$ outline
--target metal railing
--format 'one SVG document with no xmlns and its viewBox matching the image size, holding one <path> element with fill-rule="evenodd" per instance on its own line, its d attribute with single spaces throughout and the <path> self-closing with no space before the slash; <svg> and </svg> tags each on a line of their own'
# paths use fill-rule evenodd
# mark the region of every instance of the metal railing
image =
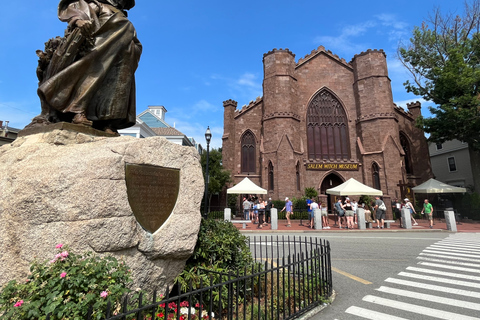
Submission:
<svg viewBox="0 0 480 320">
<path fill-rule="evenodd" d="M 210 286 L 205 286 L 201 276 L 200 284 L 196 290 L 191 282 L 187 291 L 174 296 L 169 295 L 170 290 L 167 288 L 165 295 L 159 295 L 155 292 L 148 298 L 141 293 L 133 305 L 126 299 L 120 303 L 109 303 L 102 319 L 140 319 L 144 320 L 163 319 L 245 319 L 293 319 L 323 303 L 327 302 L 332 293 L 332 279 L 329 241 L 308 237 L 275 237 L 250 237 L 250 246 L 252 254 L 257 263 L 250 268 L 228 274 L 200 269 Z M 94 310 L 90 308 L 87 319 L 93 319 Z"/>
</svg>

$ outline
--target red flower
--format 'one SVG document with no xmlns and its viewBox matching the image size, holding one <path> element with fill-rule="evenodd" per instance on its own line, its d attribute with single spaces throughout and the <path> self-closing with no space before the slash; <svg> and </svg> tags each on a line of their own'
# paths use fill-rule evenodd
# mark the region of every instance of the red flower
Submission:
<svg viewBox="0 0 480 320">
<path fill-rule="evenodd" d="M 160 318 L 163 318 L 164 316 L 165 315 L 161 312 L 156 315 L 156 316 Z"/>
</svg>

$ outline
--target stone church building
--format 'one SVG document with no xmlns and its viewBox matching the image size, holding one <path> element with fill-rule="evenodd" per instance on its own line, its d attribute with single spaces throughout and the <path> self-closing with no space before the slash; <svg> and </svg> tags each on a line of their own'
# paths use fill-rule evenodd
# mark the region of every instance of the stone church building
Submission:
<svg viewBox="0 0 480 320">
<path fill-rule="evenodd" d="M 233 185 L 247 177 L 260 186 L 268 190 L 267 198 L 278 199 L 302 196 L 306 187 L 313 187 L 318 190 L 322 203 L 336 201 L 326 195 L 325 191 L 338 185 L 352 177 L 369 186 L 382 190 L 388 208 L 391 199 L 410 196 L 410 188 L 422 183 L 432 177 L 427 143 L 423 131 L 415 127 L 415 119 L 421 114 L 420 102 L 408 104 L 408 112 L 394 104 L 385 53 L 381 50 L 369 50 L 356 55 L 349 63 L 321 46 L 297 62 L 293 53 L 287 49 L 276 49 L 264 54 L 263 96 L 237 110 L 237 101 L 230 100 L 224 101 L 223 166 L 232 172 Z"/>
</svg>

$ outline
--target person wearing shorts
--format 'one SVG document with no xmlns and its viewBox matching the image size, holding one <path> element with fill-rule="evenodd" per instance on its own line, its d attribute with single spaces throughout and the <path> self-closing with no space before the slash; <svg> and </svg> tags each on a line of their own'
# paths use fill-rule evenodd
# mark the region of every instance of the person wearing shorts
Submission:
<svg viewBox="0 0 480 320">
<path fill-rule="evenodd" d="M 425 199 L 424 202 L 423 208 L 421 213 L 423 214 L 425 211 L 425 214 L 429 220 L 429 226 L 431 230 L 433 227 L 433 208 L 432 204 L 430 204 L 428 199 Z"/>
<path fill-rule="evenodd" d="M 312 197 L 310 205 L 311 210 L 310 215 L 310 228 L 312 228 L 313 230 L 314 224 L 314 215 L 315 209 L 319 209 L 319 205 L 316 202 L 313 197 Z"/>
<path fill-rule="evenodd" d="M 290 201 L 288 197 L 286 197 L 285 201 L 285 205 L 281 212 L 285 210 L 286 208 L 286 215 L 287 223 L 287 227 L 291 227 L 291 224 L 290 217 L 293 213 L 293 205 L 291 201 Z"/>
<path fill-rule="evenodd" d="M 335 209 L 338 215 L 338 220 L 339 228 L 342 229 L 342 223 L 341 223 L 344 218 L 343 218 L 345 214 L 344 205 L 343 207 L 342 201 L 340 198 L 335 204 Z"/>
<path fill-rule="evenodd" d="M 383 201 L 381 200 L 379 196 L 376 196 L 375 199 L 375 209 L 377 225 L 377 228 L 379 228 L 383 229 L 384 227 L 384 222 L 386 213 L 385 210 L 380 209 L 380 206 L 385 206 Z"/>
<path fill-rule="evenodd" d="M 322 218 L 322 224 L 323 228 L 321 229 L 330 229 L 329 225 L 328 216 L 328 211 L 327 207 L 323 207 L 322 204 L 323 203 L 320 203 L 320 207 Z"/>
<path fill-rule="evenodd" d="M 354 213 L 352 205 L 349 198 L 347 198 L 344 205 L 346 221 L 346 228 L 349 229 L 353 229 L 354 227 L 353 219 L 354 217 Z"/>
</svg>

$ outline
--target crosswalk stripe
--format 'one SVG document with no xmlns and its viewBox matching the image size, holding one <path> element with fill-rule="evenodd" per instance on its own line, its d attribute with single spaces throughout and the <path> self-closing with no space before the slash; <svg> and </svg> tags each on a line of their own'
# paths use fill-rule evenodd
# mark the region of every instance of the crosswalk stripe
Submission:
<svg viewBox="0 0 480 320">
<path fill-rule="evenodd" d="M 420 272 L 432 274 L 446 276 L 456 278 L 466 279 L 476 281 L 480 281 L 480 277 L 467 275 L 463 274 L 454 273 L 441 271 L 429 269 L 413 267 L 406 267 L 407 270 Z"/>
<path fill-rule="evenodd" d="M 401 272 L 397 275 L 407 277 L 424 280 L 432 281 L 450 284 L 475 288 L 480 288 L 480 284 L 473 283 L 464 281 L 447 279 L 443 278 L 428 276 L 404 272 Z"/>
<path fill-rule="evenodd" d="M 443 240 L 439 242 L 436 243 L 443 244 L 451 244 L 464 246 L 477 247 L 480 245 L 480 242 L 469 241 L 461 240 Z"/>
<path fill-rule="evenodd" d="M 422 251 L 424 252 L 433 253 L 441 253 L 446 254 L 457 257 L 465 257 L 476 258 L 480 258 L 480 253 L 479 255 L 460 253 L 451 252 L 448 250 L 432 250 L 426 249 Z"/>
<path fill-rule="evenodd" d="M 478 292 L 461 289 L 447 287 L 411 281 L 402 279 L 392 278 L 388 278 L 384 281 L 391 283 L 393 283 L 405 286 L 435 291 L 464 296 L 473 298 L 480 299 L 480 293 Z"/>
<path fill-rule="evenodd" d="M 447 269 L 460 271 L 467 272 L 476 273 L 480 273 L 480 269 L 468 268 L 454 266 L 441 264 L 436 263 L 424 262 L 418 262 L 418 264 L 432 267 L 441 268 Z"/>
<path fill-rule="evenodd" d="M 446 260 L 431 258 L 420 256 L 416 259 L 422 260 L 435 262 L 439 262 L 449 264 L 466 266 L 473 267 L 480 267 L 480 264 L 469 263 L 465 262 L 457 261 Z"/>
<path fill-rule="evenodd" d="M 425 253 L 423 252 L 419 255 L 428 256 L 444 258 L 454 258 L 447 255 L 437 254 Z M 472 262 L 476 262 L 480 263 L 480 259 L 474 259 L 459 257 L 455 257 L 456 260 L 468 261 Z"/>
<path fill-rule="evenodd" d="M 428 248 L 433 247 L 446 248 L 462 250 L 477 252 L 480 252 L 480 251 L 478 248 L 479 244 L 475 246 L 466 246 L 462 244 L 445 244 L 435 243 L 437 244 L 433 244 Z"/>
<path fill-rule="evenodd" d="M 428 294 L 424 294 L 412 291 L 404 290 L 382 286 L 376 290 L 387 293 L 395 295 L 401 296 L 438 303 L 445 305 L 449 305 L 457 307 L 470 309 L 473 310 L 480 310 L 480 304 L 478 303 L 469 302 L 456 299 L 446 298 L 438 296 Z"/>
<path fill-rule="evenodd" d="M 480 250 L 476 251 L 471 250 L 459 249 L 450 247 L 440 246 L 430 246 L 425 249 L 427 250 L 434 250 L 447 252 L 462 253 L 467 254 L 471 254 L 475 256 L 480 256 Z"/>
<path fill-rule="evenodd" d="M 354 315 L 367 319 L 374 320 L 408 320 L 408 319 L 390 315 L 383 313 L 354 306 L 351 306 L 344 312 Z"/>
<path fill-rule="evenodd" d="M 438 319 L 453 320 L 478 320 L 478 318 L 445 311 L 417 305 L 389 299 L 387 299 L 370 295 L 367 295 L 361 300 L 389 307 L 419 314 L 426 316 L 440 318 Z"/>
</svg>

